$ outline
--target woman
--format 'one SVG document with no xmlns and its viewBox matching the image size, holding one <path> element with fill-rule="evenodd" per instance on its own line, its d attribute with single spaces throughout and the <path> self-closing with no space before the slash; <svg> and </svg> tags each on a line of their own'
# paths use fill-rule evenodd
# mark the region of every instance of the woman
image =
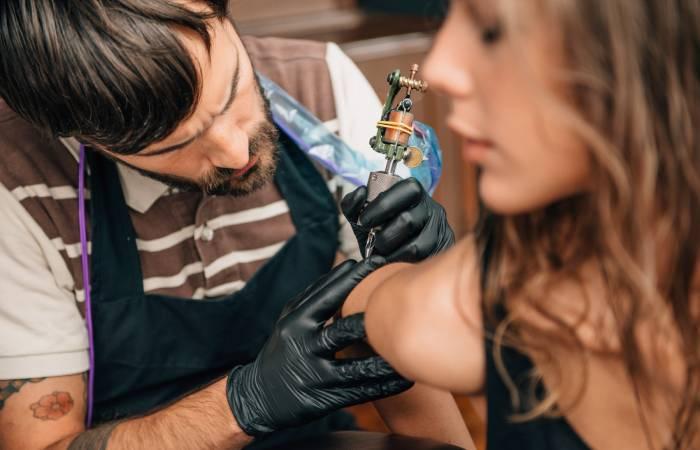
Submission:
<svg viewBox="0 0 700 450">
<path fill-rule="evenodd" d="M 453 110 L 449 125 L 462 140 L 463 157 L 480 168 L 479 195 L 488 213 L 478 233 L 437 258 L 417 266 L 393 265 L 376 272 L 355 291 L 344 307 L 346 313 L 365 309 L 369 343 L 404 375 L 421 383 L 466 394 L 486 393 L 488 404 L 488 445 L 490 449 L 698 449 L 700 358 L 698 253 L 700 245 L 700 147 L 696 130 L 700 117 L 700 3 L 696 0 L 589 0 L 454 0 L 447 20 L 424 67 L 429 83 L 451 99 Z"/>
</svg>

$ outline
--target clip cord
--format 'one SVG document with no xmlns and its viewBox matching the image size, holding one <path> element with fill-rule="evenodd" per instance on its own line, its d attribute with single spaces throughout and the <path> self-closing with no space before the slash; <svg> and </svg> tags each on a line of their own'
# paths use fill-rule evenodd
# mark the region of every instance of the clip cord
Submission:
<svg viewBox="0 0 700 450">
<path fill-rule="evenodd" d="M 85 209 L 85 189 L 86 155 L 85 146 L 81 143 L 79 158 L 78 196 L 79 218 L 79 229 L 81 245 L 81 262 L 82 268 L 83 286 L 85 294 L 85 319 L 88 333 L 89 355 L 88 383 L 87 390 L 87 406 L 86 429 L 89 429 L 92 424 L 94 397 L 95 352 L 94 345 L 94 338 L 91 305 L 91 294 L 90 277 L 88 256 L 87 223 Z"/>
</svg>

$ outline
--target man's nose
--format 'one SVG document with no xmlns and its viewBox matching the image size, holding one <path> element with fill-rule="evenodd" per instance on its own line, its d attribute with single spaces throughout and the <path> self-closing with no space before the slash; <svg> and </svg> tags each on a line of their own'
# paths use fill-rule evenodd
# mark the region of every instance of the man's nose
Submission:
<svg viewBox="0 0 700 450">
<path fill-rule="evenodd" d="M 239 169 L 245 167 L 249 161 L 249 143 L 247 133 L 241 128 L 228 124 L 215 124 L 206 132 L 206 147 L 207 157 L 213 166 L 222 168 L 233 169 Z"/>
</svg>

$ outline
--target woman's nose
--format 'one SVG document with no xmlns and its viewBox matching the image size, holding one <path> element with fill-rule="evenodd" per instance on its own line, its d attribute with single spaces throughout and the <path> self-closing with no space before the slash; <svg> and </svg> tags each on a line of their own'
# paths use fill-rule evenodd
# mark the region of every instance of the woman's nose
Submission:
<svg viewBox="0 0 700 450">
<path fill-rule="evenodd" d="M 242 129 L 229 123 L 215 124 L 207 131 L 205 141 L 207 156 L 212 165 L 222 168 L 233 169 L 239 169 L 244 167 L 248 164 L 250 156 L 249 151 L 249 141 L 247 133 Z"/>
<path fill-rule="evenodd" d="M 456 26 L 448 19 L 445 25 L 437 35 L 432 49 L 423 64 L 423 73 L 426 80 L 434 90 L 448 96 L 457 98 L 470 96 L 473 92 L 474 86 L 469 63 L 470 59 L 465 48 L 466 36 L 464 42 L 460 43 L 462 34 L 450 28 Z"/>
</svg>

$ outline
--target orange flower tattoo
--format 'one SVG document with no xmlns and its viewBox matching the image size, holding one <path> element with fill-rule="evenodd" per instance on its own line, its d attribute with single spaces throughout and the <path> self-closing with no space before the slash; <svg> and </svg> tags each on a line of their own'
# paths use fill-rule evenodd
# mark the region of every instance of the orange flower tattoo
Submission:
<svg viewBox="0 0 700 450">
<path fill-rule="evenodd" d="M 74 405 L 74 402 L 70 394 L 66 392 L 53 392 L 52 394 L 43 396 L 38 402 L 31 405 L 30 407 L 34 413 L 34 417 L 43 420 L 59 420 L 71 411 Z"/>
</svg>

